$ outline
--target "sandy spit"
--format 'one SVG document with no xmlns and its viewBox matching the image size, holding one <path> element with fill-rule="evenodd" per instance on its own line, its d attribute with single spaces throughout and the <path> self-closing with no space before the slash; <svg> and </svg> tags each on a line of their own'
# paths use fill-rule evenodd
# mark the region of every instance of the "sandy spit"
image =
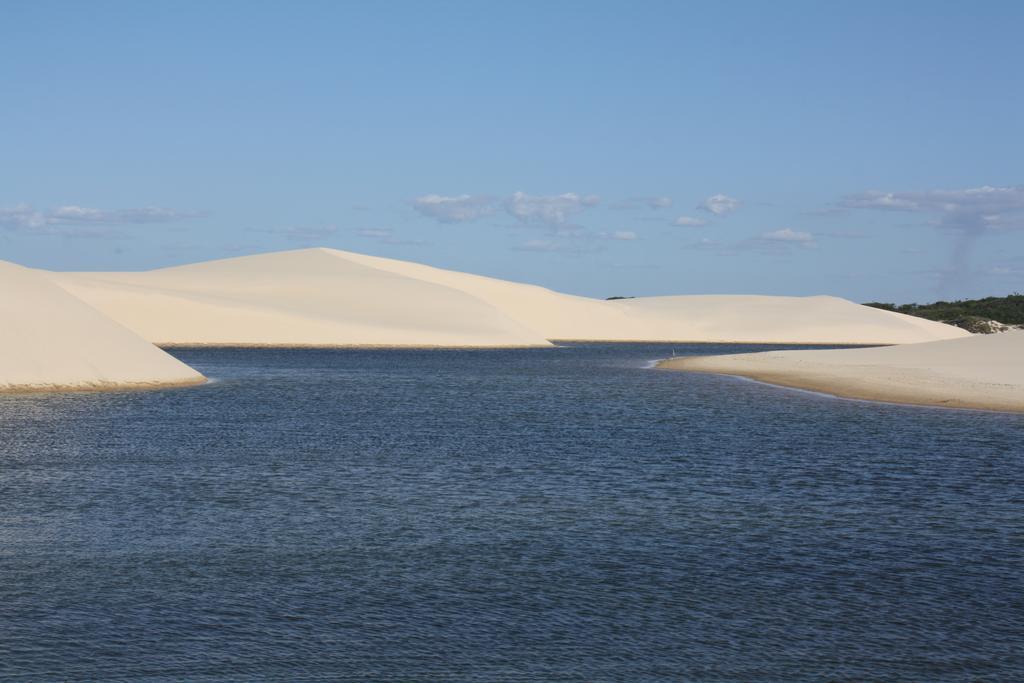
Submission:
<svg viewBox="0 0 1024 683">
<path fill-rule="evenodd" d="M 662 361 L 658 368 L 742 376 L 772 384 L 820 392 L 850 398 L 919 405 L 1017 412 L 1024 412 L 1024 330 L 990 335 L 975 335 L 967 338 L 898 346 L 833 350 L 792 350 L 716 356 L 693 356 Z"/>
</svg>

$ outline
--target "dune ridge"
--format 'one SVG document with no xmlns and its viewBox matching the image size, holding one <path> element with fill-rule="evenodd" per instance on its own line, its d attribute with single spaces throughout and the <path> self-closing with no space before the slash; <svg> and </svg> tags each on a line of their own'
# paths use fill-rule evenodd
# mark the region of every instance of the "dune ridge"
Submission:
<svg viewBox="0 0 1024 683">
<path fill-rule="evenodd" d="M 41 273 L 0 260 L 0 321 L 0 392 L 128 389 L 193 385 L 206 381 L 202 375 L 56 286 Z"/>
<path fill-rule="evenodd" d="M 234 258 L 137 273 L 84 273 L 52 275 L 59 285 L 152 342 L 167 345 L 294 346 L 329 346 L 519 347 L 550 346 L 550 342 L 490 306 L 461 291 L 343 260 L 326 250 L 312 249 Z"/>
<path fill-rule="evenodd" d="M 608 301 L 560 293 L 542 287 L 436 268 L 426 265 L 323 248 L 314 248 L 234 258 L 136 273 L 52 273 L 60 286 L 149 340 L 160 345 L 545 347 L 553 340 L 640 342 L 709 342 L 827 344 L 903 344 L 968 336 L 959 328 L 859 305 L 836 297 L 794 297 L 715 295 L 653 297 Z"/>
<path fill-rule="evenodd" d="M 661 361 L 659 368 L 742 376 L 777 385 L 812 390 L 844 397 L 909 404 L 1019 412 L 1024 412 L 1024 330 L 987 335 L 976 335 L 966 338 L 897 346 L 856 349 L 779 351 L 713 356 L 694 356 Z"/>
</svg>

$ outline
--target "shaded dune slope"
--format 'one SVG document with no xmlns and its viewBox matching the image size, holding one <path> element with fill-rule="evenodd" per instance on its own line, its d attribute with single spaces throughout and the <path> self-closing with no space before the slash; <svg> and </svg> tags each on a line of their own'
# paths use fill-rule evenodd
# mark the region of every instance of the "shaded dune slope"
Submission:
<svg viewBox="0 0 1024 683">
<path fill-rule="evenodd" d="M 205 380 L 200 374 L 53 284 L 42 273 L 0 260 L 0 368 L 0 391 L 118 389 L 198 384 Z"/>
</svg>

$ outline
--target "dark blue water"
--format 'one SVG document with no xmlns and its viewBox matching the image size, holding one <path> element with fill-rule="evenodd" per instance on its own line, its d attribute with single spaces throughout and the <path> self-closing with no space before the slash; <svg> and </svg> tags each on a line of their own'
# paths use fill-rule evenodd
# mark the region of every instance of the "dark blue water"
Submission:
<svg viewBox="0 0 1024 683">
<path fill-rule="evenodd" d="M 644 369 L 645 361 L 668 355 L 668 346 L 582 345 L 562 349 L 506 351 L 347 351 L 183 350 L 175 353 L 217 381 L 205 387 L 169 391 L 0 397 L 0 680 L 734 681 L 1024 681 L 1024 415 L 914 408 L 840 400 L 733 379 Z M 682 352 L 722 352 L 730 347 L 674 347 Z"/>
</svg>

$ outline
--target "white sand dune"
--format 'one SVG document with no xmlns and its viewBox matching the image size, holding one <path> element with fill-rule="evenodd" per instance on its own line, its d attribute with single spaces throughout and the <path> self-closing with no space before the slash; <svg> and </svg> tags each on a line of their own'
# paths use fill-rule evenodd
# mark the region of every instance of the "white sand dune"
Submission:
<svg viewBox="0 0 1024 683">
<path fill-rule="evenodd" d="M 911 343 L 968 336 L 958 328 L 863 306 L 832 297 L 710 296 L 656 297 L 607 301 L 563 294 L 536 286 L 435 268 L 419 264 L 328 249 L 307 249 L 222 260 L 138 273 L 97 273 L 53 274 L 61 286 L 154 343 L 165 344 L 363 346 L 452 346 L 456 347 L 549 346 L 551 340 L 889 344 Z"/>
<path fill-rule="evenodd" d="M 228 259 L 138 273 L 100 273 L 54 274 L 55 281 L 70 292 L 154 343 L 167 345 L 391 346 L 484 347 L 551 346 L 546 339 L 476 298 L 461 291 L 360 264 L 323 249 L 308 249 Z"/>
<path fill-rule="evenodd" d="M 826 296 L 800 297 L 736 295 L 703 295 L 646 297 L 608 301 L 558 293 L 542 287 L 435 268 L 425 265 L 328 249 L 340 257 L 372 267 L 464 291 L 488 303 L 549 340 L 639 341 L 858 344 L 902 344 L 970 336 L 967 332 L 948 325 L 859 305 L 839 298 Z"/>
<path fill-rule="evenodd" d="M 203 376 L 56 286 L 41 273 L 0 260 L 0 368 L 0 391 L 115 389 L 197 384 L 204 381 Z"/>
<path fill-rule="evenodd" d="M 744 376 L 775 384 L 824 392 L 846 397 L 914 404 L 1024 412 L 1024 330 L 942 341 L 877 348 L 830 350 L 798 350 L 715 356 L 697 356 L 664 361 L 658 366 L 663 368 Z"/>
</svg>

